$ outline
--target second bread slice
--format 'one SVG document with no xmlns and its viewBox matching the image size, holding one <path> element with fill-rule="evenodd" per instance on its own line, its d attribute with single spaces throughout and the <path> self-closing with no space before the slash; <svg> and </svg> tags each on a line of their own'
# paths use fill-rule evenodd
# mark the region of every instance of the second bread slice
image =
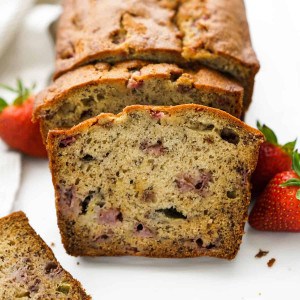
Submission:
<svg viewBox="0 0 300 300">
<path fill-rule="evenodd" d="M 113 66 L 105 63 L 85 66 L 62 76 L 36 98 L 35 118 L 40 120 L 42 132 L 45 141 L 49 130 L 67 128 L 71 127 L 86 119 L 97 115 L 103 112 L 118 113 L 127 106 L 136 104 L 159 105 L 175 105 L 189 103 L 196 103 L 221 109 L 239 118 L 242 111 L 243 88 L 233 80 L 215 71 L 202 67 L 195 70 L 185 70 L 173 64 L 156 64 L 139 61 L 128 61 L 130 62 L 119 63 Z"/>
</svg>

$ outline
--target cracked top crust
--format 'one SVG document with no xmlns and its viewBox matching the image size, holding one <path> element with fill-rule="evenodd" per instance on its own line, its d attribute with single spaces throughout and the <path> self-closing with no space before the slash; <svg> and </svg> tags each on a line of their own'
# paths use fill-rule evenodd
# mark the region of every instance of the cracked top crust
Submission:
<svg viewBox="0 0 300 300">
<path fill-rule="evenodd" d="M 47 88 L 38 94 L 35 100 L 35 104 L 34 119 L 39 119 L 41 110 L 46 107 L 50 106 L 76 88 L 98 83 L 103 83 L 116 82 L 122 85 L 127 85 L 130 79 L 138 81 L 143 80 L 147 80 L 153 78 L 163 78 L 168 79 L 174 76 L 178 77 L 177 84 L 192 85 L 198 89 L 229 94 L 234 94 L 239 95 L 242 100 L 243 90 L 240 84 L 224 75 L 205 67 L 200 67 L 195 70 L 191 70 L 183 69 L 174 64 L 169 64 L 165 63 L 155 64 L 144 61 L 134 60 L 118 63 L 113 66 L 107 63 L 88 64 L 63 75 Z"/>
<path fill-rule="evenodd" d="M 250 74 L 254 75 L 259 70 L 259 64 L 252 48 L 243 0 L 113 0 L 64 0 L 64 8 L 59 24 L 57 40 L 57 49 L 56 78 L 67 71 L 92 61 L 99 61 L 112 62 L 133 59 L 139 59 L 163 62 L 185 63 L 196 61 L 233 73 L 238 73 L 236 77 L 246 77 Z M 238 65 L 240 70 L 236 71 L 232 70 Z"/>
</svg>

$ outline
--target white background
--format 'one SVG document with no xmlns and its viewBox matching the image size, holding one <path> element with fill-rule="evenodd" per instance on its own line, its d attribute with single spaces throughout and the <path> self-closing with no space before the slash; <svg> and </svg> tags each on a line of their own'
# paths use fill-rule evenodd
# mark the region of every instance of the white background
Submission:
<svg viewBox="0 0 300 300">
<path fill-rule="evenodd" d="M 94 259 L 74 258 L 66 254 L 61 244 L 56 222 L 53 191 L 47 161 L 23 157 L 23 166 L 21 187 L 13 210 L 24 210 L 30 220 L 31 224 L 48 244 L 55 242 L 53 250 L 60 263 L 79 280 L 94 299 L 181 299 L 220 299 L 224 300 L 247 299 L 299 299 L 300 269 L 300 234 L 257 232 L 247 226 L 241 249 L 236 259 L 230 262 L 221 260 L 204 258 L 178 260 L 137 258 L 100 258 Z M 246 3 L 253 43 L 261 63 L 261 69 L 257 77 L 253 102 L 246 118 L 248 124 L 255 125 L 257 119 L 275 129 L 281 142 L 286 142 L 300 136 L 299 108 L 300 96 L 300 0 L 248 0 Z M 10 83 L 18 76 L 24 78 L 28 82 L 37 81 L 39 89 L 43 87 L 53 68 L 53 49 L 45 30 L 48 23 L 57 16 L 59 9 L 55 7 L 35 7 L 27 18 L 21 32 L 1 60 L 0 73 L 0 82 Z M 253 258 L 260 248 L 271 251 L 268 256 L 260 259 Z M 268 268 L 266 264 L 271 257 L 277 258 L 273 268 Z"/>
</svg>

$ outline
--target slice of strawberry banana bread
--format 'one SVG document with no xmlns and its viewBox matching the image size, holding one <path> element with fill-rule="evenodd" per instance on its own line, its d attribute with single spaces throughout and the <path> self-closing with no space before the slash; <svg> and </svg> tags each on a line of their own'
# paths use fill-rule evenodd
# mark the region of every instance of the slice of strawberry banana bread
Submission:
<svg viewBox="0 0 300 300">
<path fill-rule="evenodd" d="M 69 128 L 84 120 L 97 115 L 103 112 L 118 113 L 127 106 L 136 104 L 159 105 L 175 105 L 189 103 L 201 104 L 221 109 L 239 118 L 242 111 L 243 88 L 235 81 L 215 71 L 202 67 L 195 70 L 185 70 L 173 64 L 155 64 L 138 61 L 130 61 L 112 66 L 105 63 L 99 63 L 95 65 L 89 65 L 70 72 L 62 76 L 43 92 L 39 94 L 36 100 L 35 118 L 40 120 L 43 138 L 46 140 L 49 129 L 64 129 Z"/>
<path fill-rule="evenodd" d="M 23 299 L 45 299 L 54 300 L 59 299 L 86 300 L 91 299 L 83 290 L 80 283 L 71 276 L 68 272 L 63 269 L 54 256 L 52 251 L 36 233 L 29 224 L 28 220 L 23 212 L 17 212 L 0 219 L 0 299 L 10 300 Z"/>
<path fill-rule="evenodd" d="M 176 257 L 211 256 L 230 259 L 234 258 L 241 242 L 250 198 L 250 176 L 255 168 L 260 144 L 264 141 L 262 134 L 239 120 L 224 112 L 204 106 L 188 104 L 173 107 L 133 106 L 125 108 L 119 115 L 103 114 L 83 122 L 69 130 L 50 131 L 47 139 L 53 183 L 55 190 L 58 221 L 63 243 L 68 253 L 75 256 L 130 255 L 161 257 Z"/>
</svg>

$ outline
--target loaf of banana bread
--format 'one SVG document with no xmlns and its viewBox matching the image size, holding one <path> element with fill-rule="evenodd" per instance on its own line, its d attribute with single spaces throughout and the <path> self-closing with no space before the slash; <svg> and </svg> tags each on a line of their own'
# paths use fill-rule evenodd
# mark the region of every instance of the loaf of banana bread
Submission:
<svg viewBox="0 0 300 300">
<path fill-rule="evenodd" d="M 47 299 L 52 300 L 59 299 L 86 300 L 91 299 L 82 288 L 80 283 L 61 267 L 50 248 L 45 243 L 36 233 L 29 224 L 28 220 L 23 212 L 17 212 L 0 219 L 0 299 L 6 300 L 25 299 Z"/>
<path fill-rule="evenodd" d="M 55 188 L 58 223 L 66 251 L 73 256 L 134 255 L 160 257 L 182 257 L 211 256 L 230 259 L 234 258 L 240 246 L 250 198 L 250 177 L 256 165 L 259 147 L 263 140 L 261 133 L 228 114 L 219 110 L 199 105 L 189 104 L 171 107 L 143 106 L 126 107 L 121 114 L 101 114 L 82 123 L 68 130 L 54 130 L 49 132 L 47 142 L 53 182 Z"/>
<path fill-rule="evenodd" d="M 249 30 L 243 0 L 111 0 L 94 1 L 86 0 L 64 0 L 63 12 L 58 26 L 57 39 L 57 48 L 56 77 L 79 66 L 95 61 L 112 62 L 134 59 L 138 59 L 169 63 L 190 64 L 200 63 L 232 75 L 241 82 L 245 89 L 244 110 L 248 107 L 251 99 L 255 75 L 259 69 L 259 64 L 251 45 Z"/>
<path fill-rule="evenodd" d="M 136 104 L 159 105 L 175 105 L 189 103 L 201 104 L 221 109 L 239 118 L 242 111 L 243 88 L 238 83 L 215 71 L 202 67 L 195 70 L 185 70 L 173 64 L 155 64 L 142 61 L 128 61 L 112 66 L 106 63 L 84 66 L 65 74 L 58 79 L 49 87 L 39 94 L 36 99 L 36 108 L 33 116 L 40 121 L 42 134 L 45 141 L 49 129 L 69 128 L 84 120 L 97 115 L 103 112 L 118 113 L 127 106 Z"/>
</svg>

